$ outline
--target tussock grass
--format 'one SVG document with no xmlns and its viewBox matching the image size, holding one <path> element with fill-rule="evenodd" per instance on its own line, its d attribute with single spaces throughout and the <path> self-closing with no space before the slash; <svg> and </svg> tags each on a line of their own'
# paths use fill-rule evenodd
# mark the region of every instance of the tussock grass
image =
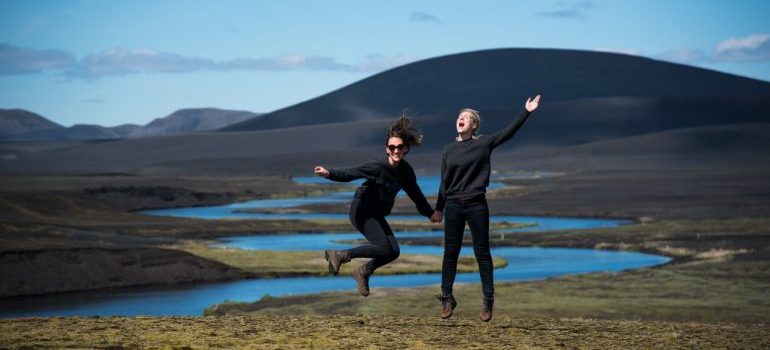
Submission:
<svg viewBox="0 0 770 350">
<path fill-rule="evenodd" d="M 239 349 L 470 349 L 519 349 L 576 348 L 614 349 L 645 348 L 673 349 L 716 348 L 764 349 L 770 347 L 770 340 L 767 336 L 770 327 L 762 325 L 707 324 L 639 321 L 633 320 L 613 321 L 578 318 L 526 318 L 496 317 L 488 324 L 467 317 L 444 320 L 434 317 L 374 316 L 299 316 L 268 316 L 186 317 L 39 318 L 0 320 L 0 343 L 4 347 L 17 348 L 177 349 L 205 349 L 216 348 Z"/>
<path fill-rule="evenodd" d="M 323 251 L 285 251 L 245 250 L 233 248 L 222 248 L 211 246 L 210 242 L 191 241 L 171 247 L 186 251 L 204 258 L 217 261 L 243 270 L 260 277 L 290 276 L 313 275 L 324 276 L 329 274 Z M 433 273 L 441 271 L 442 256 L 403 254 L 396 261 L 377 270 L 378 275 L 408 274 L 417 273 Z M 460 257 L 458 264 L 458 272 L 471 272 L 478 271 L 478 266 L 474 257 Z M 365 263 L 368 259 L 355 259 L 352 263 L 343 265 L 339 274 L 351 274 L 353 269 Z M 507 260 L 494 256 L 494 267 L 507 267 Z"/>
</svg>

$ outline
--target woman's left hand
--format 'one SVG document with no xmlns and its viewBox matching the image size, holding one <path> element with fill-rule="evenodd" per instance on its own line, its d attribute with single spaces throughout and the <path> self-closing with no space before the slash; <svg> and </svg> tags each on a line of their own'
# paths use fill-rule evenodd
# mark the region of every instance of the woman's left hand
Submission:
<svg viewBox="0 0 770 350">
<path fill-rule="evenodd" d="M 538 108 L 541 95 L 537 95 L 534 99 L 528 98 L 525 104 L 525 108 L 526 108 L 528 112 L 531 112 Z"/>
<path fill-rule="evenodd" d="M 325 168 L 321 166 L 316 166 L 314 169 L 314 173 L 318 176 L 324 177 L 327 178 L 329 177 L 329 171 Z"/>
</svg>

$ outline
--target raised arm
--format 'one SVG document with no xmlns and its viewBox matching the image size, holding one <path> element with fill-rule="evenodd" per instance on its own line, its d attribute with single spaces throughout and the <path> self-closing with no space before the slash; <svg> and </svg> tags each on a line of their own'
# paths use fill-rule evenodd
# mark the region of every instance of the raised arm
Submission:
<svg viewBox="0 0 770 350">
<path fill-rule="evenodd" d="M 534 99 L 528 98 L 525 104 L 525 108 L 517 118 L 507 127 L 490 136 L 490 148 L 494 148 L 511 139 L 522 126 L 532 112 L 538 108 L 541 96 L 537 95 Z"/>
<path fill-rule="evenodd" d="M 372 178 L 376 177 L 380 170 L 380 166 L 375 162 L 367 163 L 355 168 L 337 169 L 327 169 L 321 166 L 315 166 L 314 172 L 316 175 L 321 176 L 333 181 L 342 182 L 348 182 L 362 178 Z"/>
</svg>

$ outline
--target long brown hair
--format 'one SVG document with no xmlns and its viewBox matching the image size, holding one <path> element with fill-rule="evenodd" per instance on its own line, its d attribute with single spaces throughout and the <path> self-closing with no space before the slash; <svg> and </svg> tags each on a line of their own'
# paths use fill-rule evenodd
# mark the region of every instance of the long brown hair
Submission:
<svg viewBox="0 0 770 350">
<path fill-rule="evenodd" d="M 385 141 L 386 145 L 391 137 L 397 137 L 402 139 L 405 145 L 409 147 L 414 145 L 418 146 L 423 143 L 423 132 L 411 126 L 411 119 L 406 116 L 401 116 L 394 122 L 388 130 Z"/>
</svg>

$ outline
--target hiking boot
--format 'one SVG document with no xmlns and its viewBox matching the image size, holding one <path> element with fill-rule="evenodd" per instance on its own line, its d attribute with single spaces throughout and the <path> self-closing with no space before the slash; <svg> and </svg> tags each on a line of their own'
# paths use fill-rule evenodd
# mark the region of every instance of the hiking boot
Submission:
<svg viewBox="0 0 770 350">
<path fill-rule="evenodd" d="M 434 295 L 440 301 L 442 305 L 442 309 L 440 313 L 440 317 L 444 319 L 451 317 L 454 309 L 457 305 L 456 301 L 452 294 L 447 295 Z"/>
<path fill-rule="evenodd" d="M 333 275 L 338 275 L 340 266 L 345 263 L 350 262 L 351 258 L 347 250 L 325 250 L 325 258 L 328 262 L 328 266 L 329 272 Z"/>
<path fill-rule="evenodd" d="M 492 308 L 493 310 L 494 299 L 488 299 L 484 298 L 483 301 L 482 309 L 480 313 L 480 319 L 485 322 L 487 322 L 491 320 L 492 316 Z"/>
<path fill-rule="evenodd" d="M 353 270 L 353 276 L 356 281 L 357 285 L 356 287 L 358 291 L 361 295 L 365 297 L 370 294 L 369 285 L 369 278 L 371 274 L 366 265 L 361 265 L 361 266 Z"/>
</svg>

